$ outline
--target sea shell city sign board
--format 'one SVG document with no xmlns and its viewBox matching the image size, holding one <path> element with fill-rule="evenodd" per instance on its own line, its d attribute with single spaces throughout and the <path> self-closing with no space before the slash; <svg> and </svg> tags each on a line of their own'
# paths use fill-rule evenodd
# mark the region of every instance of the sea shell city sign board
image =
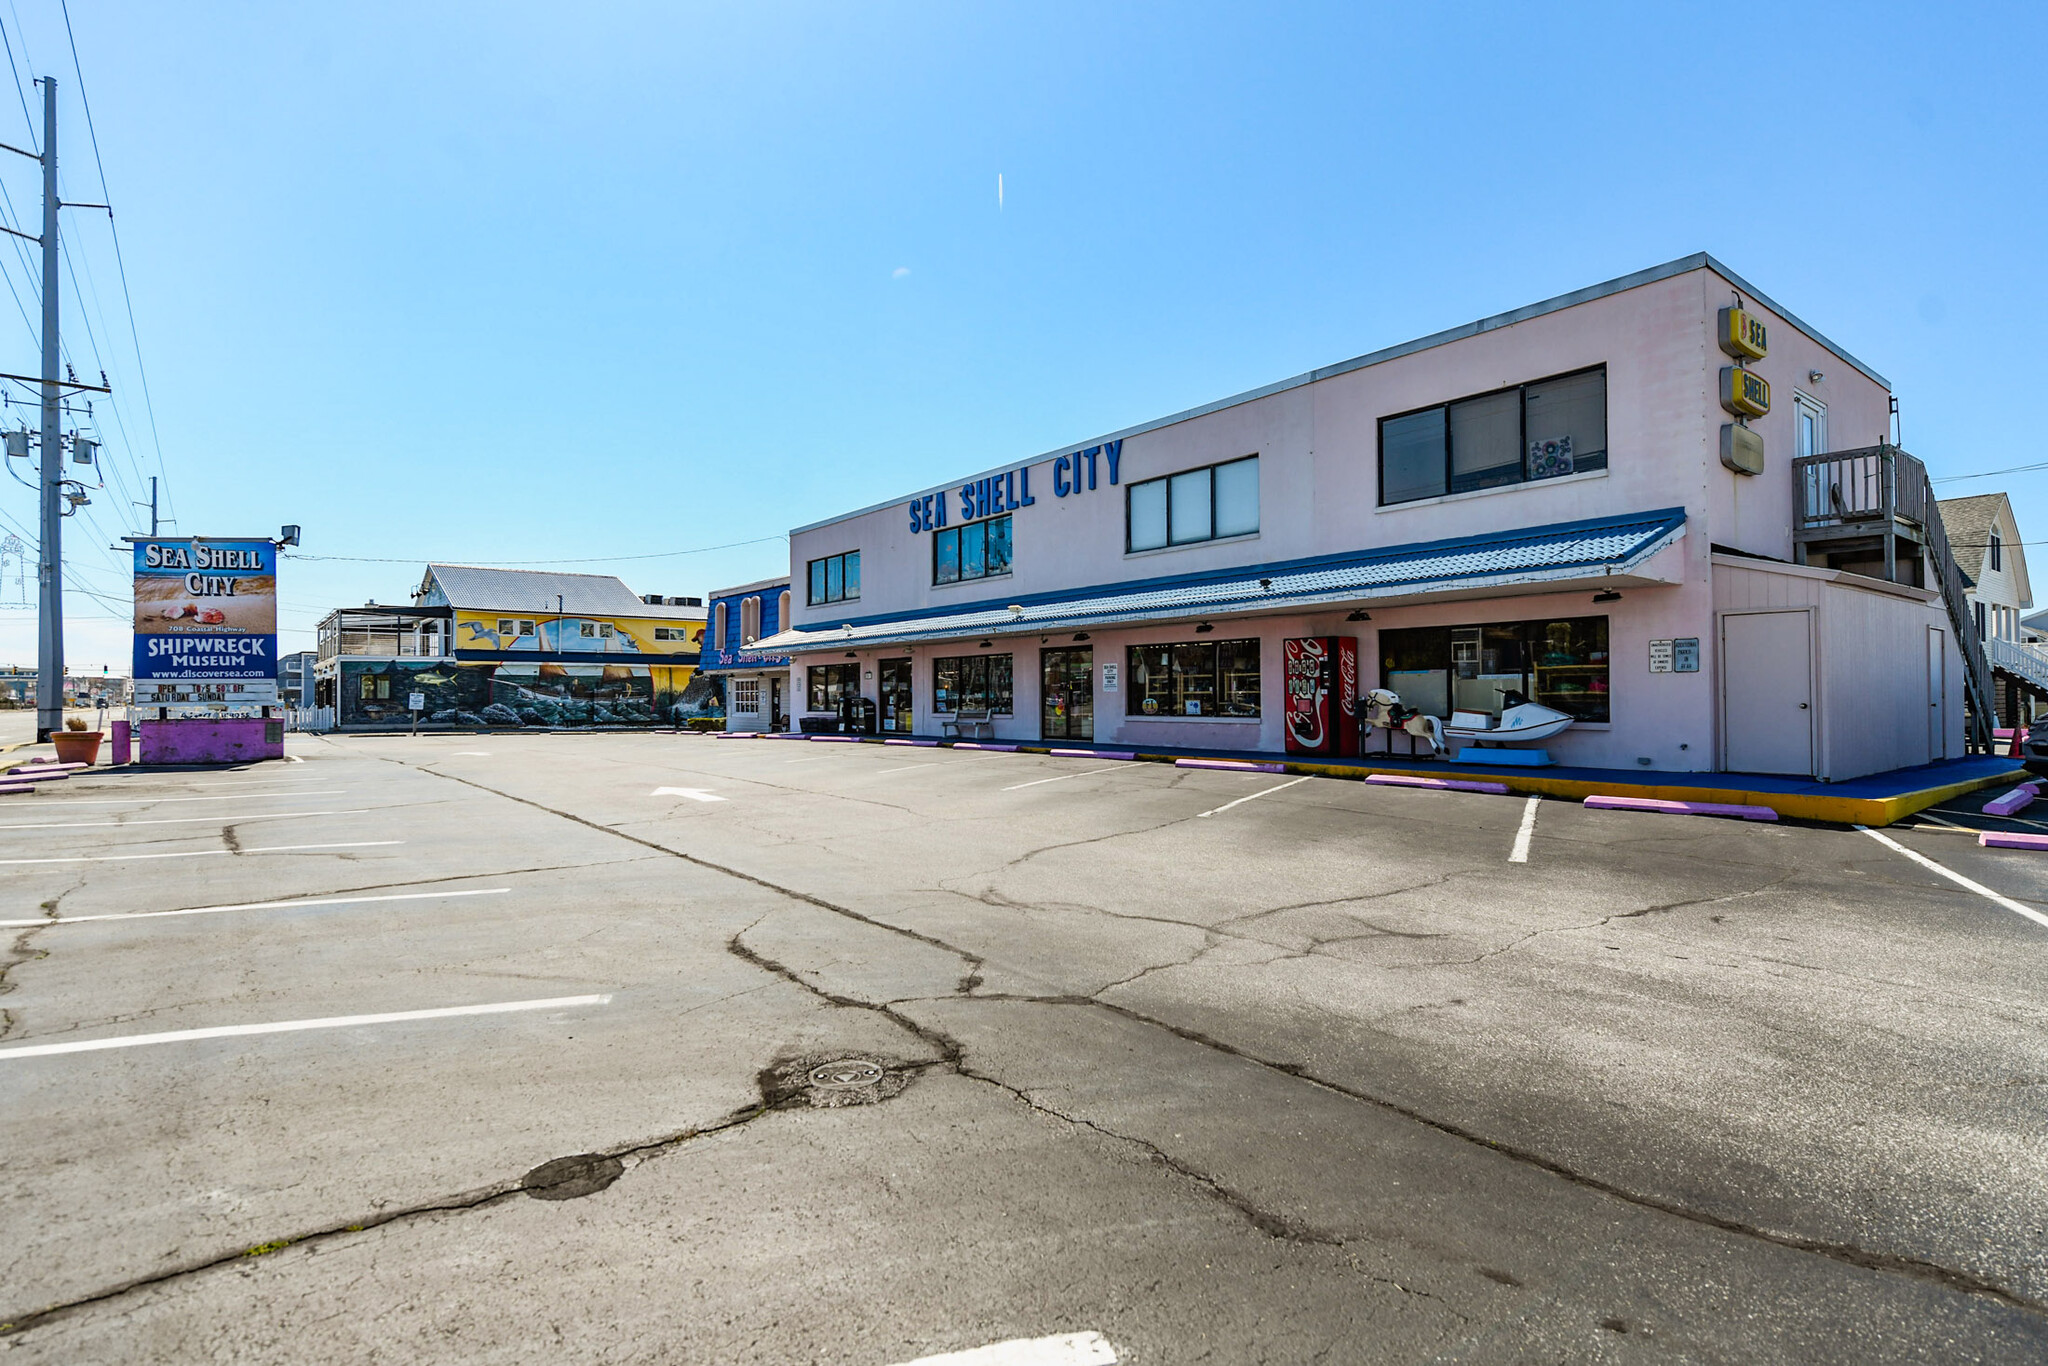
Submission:
<svg viewBox="0 0 2048 1366">
<path fill-rule="evenodd" d="M 195 538 L 137 540 L 134 545 L 134 637 L 133 676 L 139 686 L 152 681 L 202 685 L 268 683 L 273 694 L 277 676 L 276 545 L 267 539 L 218 540 Z M 226 689 L 239 694 L 266 691 L 245 686 Z M 215 689 L 188 689 L 213 701 Z"/>
</svg>

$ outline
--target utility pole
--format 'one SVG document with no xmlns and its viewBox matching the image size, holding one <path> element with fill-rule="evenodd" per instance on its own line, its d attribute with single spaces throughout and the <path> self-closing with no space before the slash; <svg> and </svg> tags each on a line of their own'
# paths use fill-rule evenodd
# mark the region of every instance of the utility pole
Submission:
<svg viewBox="0 0 2048 1366">
<path fill-rule="evenodd" d="M 62 730 L 64 658 L 62 606 L 61 505 L 62 462 L 59 321 L 57 126 L 56 82 L 43 77 L 45 123 L 41 156 L 44 192 L 42 237 L 43 303 L 41 449 L 40 618 L 37 699 L 37 742 L 45 741 L 53 730 Z"/>
</svg>

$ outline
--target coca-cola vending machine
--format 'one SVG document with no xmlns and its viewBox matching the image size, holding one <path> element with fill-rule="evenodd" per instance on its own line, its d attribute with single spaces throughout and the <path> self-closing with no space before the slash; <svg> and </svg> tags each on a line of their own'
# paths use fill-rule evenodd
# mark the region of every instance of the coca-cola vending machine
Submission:
<svg viewBox="0 0 2048 1366">
<path fill-rule="evenodd" d="M 1359 751 L 1357 642 L 1351 637 L 1290 638 L 1283 643 L 1286 743 L 1288 753 L 1323 755 L 1356 755 Z"/>
</svg>

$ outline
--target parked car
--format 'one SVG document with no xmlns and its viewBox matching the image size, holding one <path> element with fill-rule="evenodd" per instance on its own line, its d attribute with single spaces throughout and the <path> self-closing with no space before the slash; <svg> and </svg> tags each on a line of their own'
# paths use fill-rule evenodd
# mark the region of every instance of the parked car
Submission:
<svg viewBox="0 0 2048 1366">
<path fill-rule="evenodd" d="M 2021 756 L 2026 767 L 2032 772 L 2048 773 L 2048 719 L 2030 725 L 2021 747 Z"/>
</svg>

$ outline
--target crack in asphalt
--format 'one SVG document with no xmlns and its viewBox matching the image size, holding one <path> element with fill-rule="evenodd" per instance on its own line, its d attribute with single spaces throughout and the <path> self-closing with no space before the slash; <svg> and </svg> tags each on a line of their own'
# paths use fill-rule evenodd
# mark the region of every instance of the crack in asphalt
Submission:
<svg viewBox="0 0 2048 1366">
<path fill-rule="evenodd" d="M 1212 1050 L 1401 1116 L 1424 1126 L 1625 1203 L 1754 1240 L 1863 1268 L 1933 1281 L 1954 1290 L 1986 1297 L 2029 1312 L 2048 1313 L 2048 1303 L 2029 1298 L 1981 1277 L 1927 1260 L 1772 1230 L 1631 1189 L 1578 1170 L 1534 1150 L 1497 1140 L 1452 1121 L 1440 1119 L 1388 1098 L 1316 1076 L 1301 1066 L 1268 1059 L 1203 1033 L 1098 997 L 1020 998 L 1048 1005 L 1081 1005 L 1110 1012 Z M 977 972 L 984 960 L 931 935 L 891 924 L 770 881 L 607 828 L 531 800 L 450 775 L 439 775 L 672 855 L 877 928 L 944 950 L 973 963 Z M 1715 897 L 1687 899 L 1618 912 L 1581 925 L 1536 931 L 1481 958 L 1493 957 L 1540 935 L 1601 927 L 1618 919 L 1631 919 L 1696 905 L 1738 900 L 1773 890 L 1806 871 L 1795 867 L 1761 887 Z M 823 997 L 851 1008 L 877 1010 L 904 1022 L 923 1039 L 926 1030 L 891 1008 L 830 994 L 792 975 L 792 980 Z"/>
<path fill-rule="evenodd" d="M 1512 951 L 1535 939 L 1551 935 L 1572 933 L 1604 927 L 1616 921 L 1640 918 L 1654 914 L 1698 906 L 1721 904 L 1763 895 L 1780 887 L 1801 874 L 1795 870 L 1761 886 L 1738 892 L 1704 897 L 1687 898 L 1614 913 L 1589 921 L 1560 926 L 1542 927 L 1518 936 L 1506 944 L 1470 958 L 1452 959 L 1432 959 L 1411 963 L 1385 965 L 1388 970 L 1411 970 L 1474 965 Z"/>
<path fill-rule="evenodd" d="M 171 1282 L 294 1247 L 323 1242 L 393 1224 L 440 1214 L 468 1212 L 501 1204 L 528 1193 L 525 1171 L 518 1177 L 502 1180 L 445 1198 L 375 1212 L 344 1223 L 332 1223 L 225 1252 L 207 1256 L 74 1299 L 14 1314 L 0 1314 L 0 1333 L 12 1337 L 46 1325 L 78 1311 Z M 708 1123 L 692 1126 L 652 1140 L 577 1155 L 619 1161 L 627 1172 L 701 1138 L 731 1130 L 799 1102 L 794 1098 L 769 1099 L 765 1095 Z"/>
<path fill-rule="evenodd" d="M 85 875 L 82 871 L 72 886 L 40 904 L 39 909 L 46 918 L 45 923 L 23 929 L 15 936 L 9 950 L 9 957 L 0 960 L 0 995 L 11 993 L 16 985 L 11 979 L 12 970 L 26 963 L 49 957 L 49 950 L 35 947 L 31 942 L 34 937 L 58 922 L 61 900 L 84 885 Z M 0 1040 L 12 1036 L 20 1020 L 11 1009 L 0 1009 Z"/>
<path fill-rule="evenodd" d="M 2033 1313 L 2048 1313 L 2048 1306 L 1978 1276 L 1922 1259 L 1768 1229 L 1621 1186 L 1528 1148 L 1504 1142 L 1382 1096 L 1316 1076 L 1301 1065 L 1269 1059 L 1191 1028 L 1094 996 L 969 995 L 985 959 L 928 934 L 889 923 L 817 897 L 452 774 L 432 774 L 634 843 L 871 927 L 942 950 L 970 965 L 952 999 L 971 1001 L 1014 1000 L 1050 1008 L 1075 1007 L 1103 1011 L 1243 1062 L 1411 1120 L 1419 1125 L 1627 1204 L 1748 1239 L 1866 1269 L 1917 1278 Z M 987 1084 L 1048 1115 L 1132 1144 L 1239 1212 L 1260 1232 L 1285 1241 L 1342 1246 L 1340 1238 L 1291 1223 L 1148 1142 L 1062 1112 L 967 1064 L 960 1041 L 886 1003 L 872 1002 L 828 990 L 745 944 L 743 928 L 728 940 L 727 952 L 835 1006 L 880 1014 L 935 1050 L 942 1064 L 965 1078 Z M 479 1208 L 508 1199 L 523 1188 L 516 1182 L 500 1182 L 454 1198 L 375 1214 L 354 1224 L 330 1225 L 290 1239 L 196 1262 L 0 1323 L 0 1332 L 17 1332 L 72 1310 L 268 1251 L 435 1213 Z M 709 1125 L 597 1155 L 645 1160 L 701 1136 L 749 1122 L 775 1108 L 766 1097 Z M 1549 933 L 1569 932 L 1689 906 L 1735 900 L 1765 892 L 1794 876 L 1789 873 L 1763 888 L 1711 898 L 1696 898 L 1621 912 L 1581 925 L 1536 931 L 1515 943 Z"/>
<path fill-rule="evenodd" d="M 881 1015 L 941 1054 L 936 1066 L 1001 1092 L 1033 1111 L 1139 1149 L 1154 1162 L 1186 1180 L 1240 1216 L 1254 1230 L 1277 1241 L 1342 1250 L 1348 1247 L 1347 1239 L 1269 1211 L 1246 1194 L 1174 1156 L 1151 1141 L 1066 1112 L 1039 1099 L 1035 1091 L 1014 1086 L 969 1064 L 964 1046 L 952 1036 L 895 1008 L 896 1003 L 869 1002 L 821 987 L 787 965 L 745 944 L 744 935 L 765 917 L 731 935 L 726 948 L 735 958 L 783 979 L 836 1008 L 853 1009 Z M 1433 1300 L 1464 1322 L 1470 1319 L 1433 1294 L 1367 1270 L 1353 1257 L 1348 1259 L 1352 1271 L 1366 1279 L 1391 1286 L 1406 1294 Z M 905 999 L 954 1000 L 990 1000 L 996 997 L 969 997 L 962 992 L 950 997 Z M 1014 998 L 1041 1005 L 1053 998 Z M 1063 998 L 1060 1003 L 1091 1004 L 1084 999 Z"/>
</svg>

